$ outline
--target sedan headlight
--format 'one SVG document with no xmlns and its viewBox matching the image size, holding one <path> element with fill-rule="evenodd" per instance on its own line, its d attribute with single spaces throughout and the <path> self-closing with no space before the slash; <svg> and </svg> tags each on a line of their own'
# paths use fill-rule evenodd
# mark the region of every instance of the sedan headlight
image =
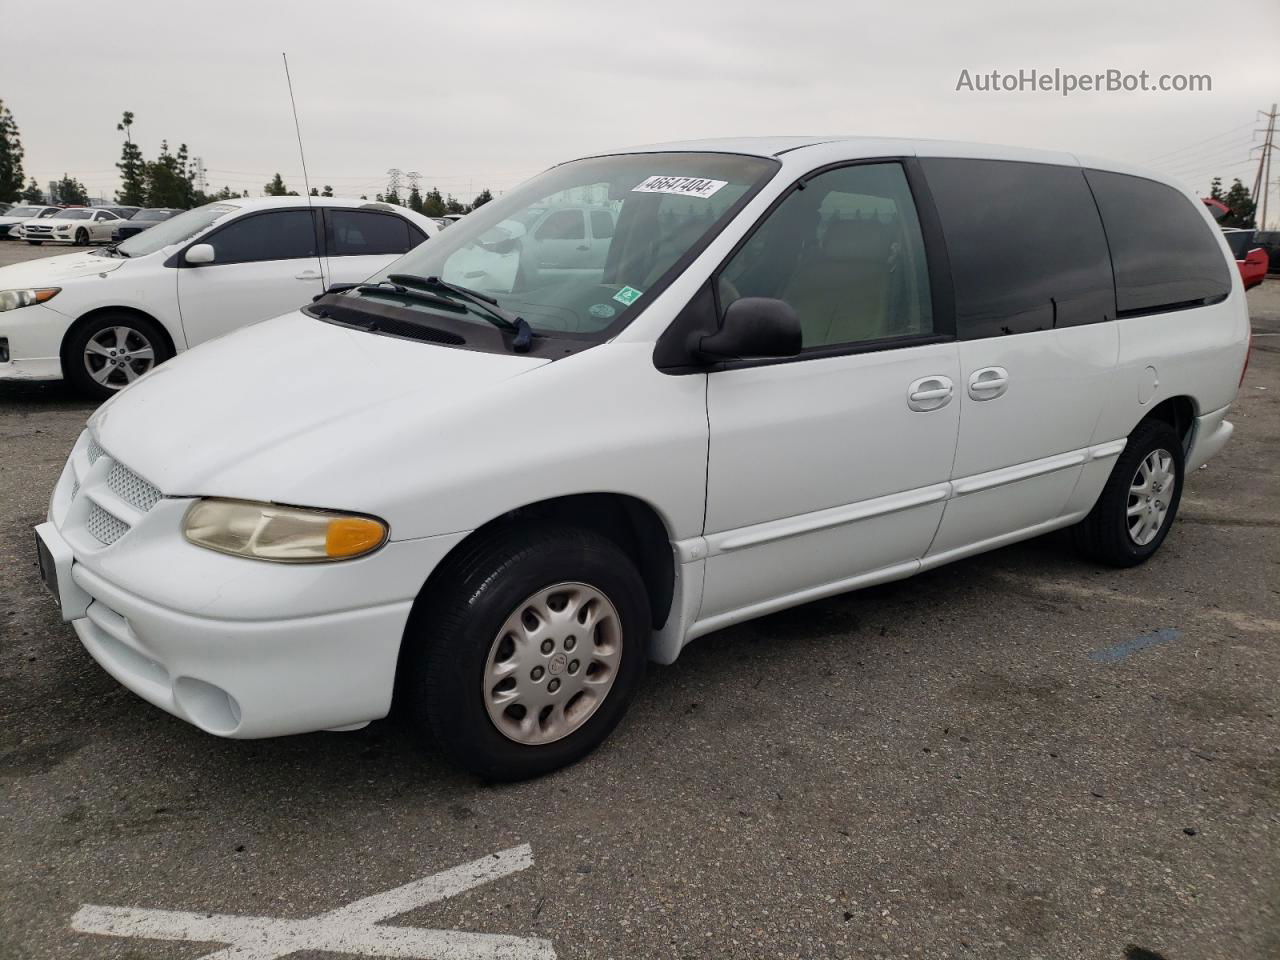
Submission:
<svg viewBox="0 0 1280 960">
<path fill-rule="evenodd" d="M 59 293 L 61 288 L 52 287 L 48 288 L 28 288 L 22 289 L 0 290 L 0 312 L 16 309 L 34 304 L 47 302 Z"/>
<path fill-rule="evenodd" d="M 229 499 L 203 499 L 188 508 L 183 523 L 184 536 L 193 544 L 227 554 L 270 561 L 302 563 L 344 560 L 366 555 L 382 546 L 388 538 L 388 526 L 374 517 Z"/>
</svg>

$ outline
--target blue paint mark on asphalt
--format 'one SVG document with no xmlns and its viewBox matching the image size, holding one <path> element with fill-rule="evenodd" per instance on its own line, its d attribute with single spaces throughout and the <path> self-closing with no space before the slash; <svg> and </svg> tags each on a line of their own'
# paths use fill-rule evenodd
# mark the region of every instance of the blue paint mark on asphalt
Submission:
<svg viewBox="0 0 1280 960">
<path fill-rule="evenodd" d="M 1089 655 L 1090 660 L 1100 663 L 1112 663 L 1124 659 L 1133 653 L 1148 647 L 1172 641 L 1180 637 L 1181 631 L 1175 628 L 1162 628 L 1149 633 L 1140 635 L 1133 639 L 1108 647 L 1093 651 Z"/>
</svg>

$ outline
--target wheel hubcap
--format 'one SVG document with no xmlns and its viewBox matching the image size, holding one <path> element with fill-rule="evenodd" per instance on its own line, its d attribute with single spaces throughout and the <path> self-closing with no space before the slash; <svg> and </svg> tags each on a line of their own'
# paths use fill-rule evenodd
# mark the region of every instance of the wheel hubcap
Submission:
<svg viewBox="0 0 1280 960">
<path fill-rule="evenodd" d="M 119 389 L 146 373 L 155 364 L 155 351 L 150 341 L 136 329 L 124 326 L 115 326 L 103 329 L 92 336 L 86 345 L 84 353 L 84 364 L 89 375 L 99 384 L 110 389 Z"/>
<path fill-rule="evenodd" d="M 493 641 L 485 665 L 483 693 L 488 716 L 500 732 L 509 739 L 522 744 L 537 745 L 550 743 L 572 734 L 590 718 L 611 690 L 621 661 L 623 640 L 620 618 L 610 600 L 598 589 L 581 583 L 565 582 L 540 590 L 515 608 Z"/>
<path fill-rule="evenodd" d="M 1149 454 L 1140 464 L 1132 480 L 1129 492 L 1126 521 L 1130 537 L 1138 546 L 1144 546 L 1152 542 L 1163 527 L 1175 489 L 1176 472 L 1172 455 L 1164 449 L 1157 449 Z"/>
</svg>

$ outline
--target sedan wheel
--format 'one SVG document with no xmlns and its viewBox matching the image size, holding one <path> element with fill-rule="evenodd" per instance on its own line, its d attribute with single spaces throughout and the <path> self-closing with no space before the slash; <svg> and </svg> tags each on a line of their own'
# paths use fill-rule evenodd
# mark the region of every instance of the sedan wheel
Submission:
<svg viewBox="0 0 1280 960">
<path fill-rule="evenodd" d="M 81 228 L 76 231 L 74 242 L 76 246 L 86 246 L 89 241 L 89 237 L 87 231 Z"/>
<path fill-rule="evenodd" d="M 109 326 L 98 331 L 90 337 L 84 347 L 83 358 L 84 367 L 91 379 L 106 389 L 117 390 L 131 383 L 150 370 L 156 362 L 155 346 L 145 335 L 136 328 L 125 326 Z"/>
</svg>

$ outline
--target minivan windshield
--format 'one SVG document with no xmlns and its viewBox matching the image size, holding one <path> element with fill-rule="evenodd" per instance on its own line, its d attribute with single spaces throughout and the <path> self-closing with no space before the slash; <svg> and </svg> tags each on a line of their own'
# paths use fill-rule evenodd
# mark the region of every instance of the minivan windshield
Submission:
<svg viewBox="0 0 1280 960">
<path fill-rule="evenodd" d="M 208 228 L 216 222 L 240 209 L 237 205 L 215 202 L 179 214 L 122 241 L 117 248 L 129 257 L 145 256 L 170 245 L 183 242 Z"/>
<path fill-rule="evenodd" d="M 434 278 L 490 298 L 506 313 L 523 318 L 540 335 L 597 340 L 629 320 L 628 307 L 642 307 L 686 253 L 713 237 L 779 167 L 773 159 L 730 154 L 672 152 L 605 156 L 574 161 L 553 168 L 475 210 L 413 250 L 345 297 L 368 298 L 416 312 L 439 312 L 431 298 L 405 290 L 411 278 Z M 456 299 L 470 321 L 495 323 L 493 310 L 434 286 L 440 297 Z M 393 274 L 396 280 L 372 286 Z"/>
</svg>

